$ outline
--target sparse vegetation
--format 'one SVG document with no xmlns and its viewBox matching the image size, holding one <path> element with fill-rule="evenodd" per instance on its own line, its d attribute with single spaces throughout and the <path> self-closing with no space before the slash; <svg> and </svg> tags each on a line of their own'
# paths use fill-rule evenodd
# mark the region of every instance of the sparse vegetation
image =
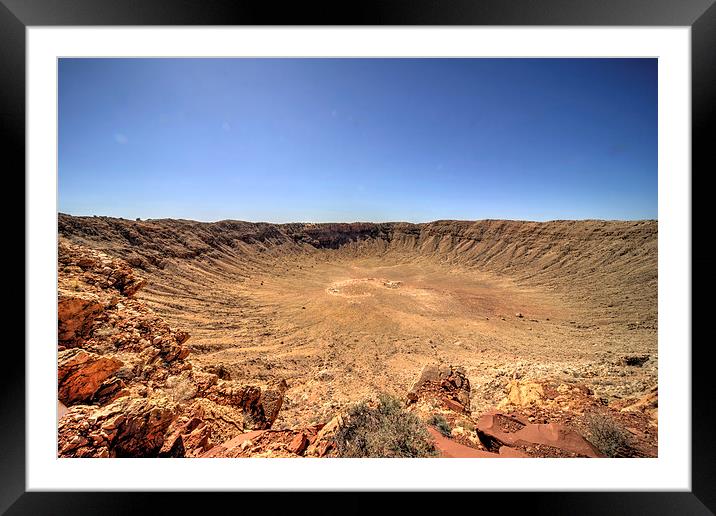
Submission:
<svg viewBox="0 0 716 516">
<path fill-rule="evenodd" d="M 635 455 L 635 451 L 633 445 L 633 440 L 627 431 L 623 428 L 613 419 L 609 416 L 602 413 L 594 412 L 586 415 L 585 420 L 588 432 L 588 436 L 589 441 L 608 457 L 616 458 L 619 457 L 631 457 Z"/>
<path fill-rule="evenodd" d="M 399 457 L 408 458 L 437 456 L 432 440 L 426 429 L 417 416 L 406 411 L 399 400 L 386 394 L 380 394 L 378 406 L 372 407 L 364 402 L 357 404 L 349 411 L 345 423 L 336 435 L 336 441 L 338 456 L 346 458 L 369 457 Z"/>
<path fill-rule="evenodd" d="M 632 355 L 623 357 L 622 361 L 624 365 L 628 366 L 637 367 L 641 367 L 649 360 L 650 356 L 648 355 Z"/>
<path fill-rule="evenodd" d="M 443 416 L 438 414 L 433 414 L 429 420 L 428 423 L 433 426 L 443 435 L 447 437 L 451 437 L 451 429 L 448 422 Z"/>
</svg>

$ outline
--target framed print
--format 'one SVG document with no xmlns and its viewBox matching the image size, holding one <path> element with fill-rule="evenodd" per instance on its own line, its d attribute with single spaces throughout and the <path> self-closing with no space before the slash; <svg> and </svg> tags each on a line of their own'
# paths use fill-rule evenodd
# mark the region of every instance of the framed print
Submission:
<svg viewBox="0 0 716 516">
<path fill-rule="evenodd" d="M 180 3 L 30 2 L 3 0 L 0 11 L 4 133 L 13 169 L 24 169 L 26 200 L 26 354 L 5 377 L 2 509 L 11 514 L 56 512 L 123 513 L 138 504 L 181 510 L 250 491 L 351 491 L 354 510 L 370 510 L 361 492 L 390 491 L 459 491 L 500 500 L 505 491 L 528 492 L 514 498 L 538 512 L 710 513 L 715 508 L 712 427 L 707 423 L 708 362 L 703 344 L 692 345 L 692 214 L 692 171 L 710 164 L 716 67 L 716 9 L 711 2 L 480 2 L 363 4 L 353 13 L 318 4 L 278 10 L 253 2 Z M 207 492 L 189 500 L 176 491 Z"/>
</svg>

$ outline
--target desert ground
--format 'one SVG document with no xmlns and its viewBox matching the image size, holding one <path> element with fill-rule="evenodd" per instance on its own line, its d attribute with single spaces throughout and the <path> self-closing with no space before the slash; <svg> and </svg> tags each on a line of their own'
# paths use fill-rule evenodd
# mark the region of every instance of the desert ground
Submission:
<svg viewBox="0 0 716 516">
<path fill-rule="evenodd" d="M 146 285 L 135 296 L 174 329 L 191 335 L 185 344 L 194 370 L 217 375 L 220 379 L 268 384 L 285 380 L 287 387 L 272 429 L 287 430 L 324 424 L 336 414 L 382 391 L 403 398 L 427 364 L 459 365 L 470 385 L 468 411 L 480 415 L 501 402 L 511 382 L 546 379 L 557 384 L 584 386 L 605 405 L 638 398 L 657 386 L 657 221 L 558 221 L 545 223 L 510 221 L 442 221 L 425 224 L 269 224 L 228 221 L 209 223 L 167 219 L 139 221 L 59 215 L 59 239 L 124 260 Z"/>
</svg>

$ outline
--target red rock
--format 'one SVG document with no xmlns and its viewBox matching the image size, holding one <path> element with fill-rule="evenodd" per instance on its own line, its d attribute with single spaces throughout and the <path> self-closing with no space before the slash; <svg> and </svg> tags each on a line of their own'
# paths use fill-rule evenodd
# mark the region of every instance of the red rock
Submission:
<svg viewBox="0 0 716 516">
<path fill-rule="evenodd" d="M 95 294 L 84 292 L 68 292 L 60 291 L 58 298 L 58 342 L 65 347 L 74 347 L 78 345 L 78 339 L 87 335 L 91 326 L 94 321 L 104 310 L 104 306 L 99 297 Z"/>
<path fill-rule="evenodd" d="M 500 446 L 498 453 L 501 457 L 510 458 L 526 458 L 530 457 L 530 456 L 516 449 L 506 446 Z"/>
<path fill-rule="evenodd" d="M 324 457 L 335 447 L 335 443 L 332 441 L 324 441 L 319 443 L 316 447 L 316 453 L 318 457 Z"/>
<path fill-rule="evenodd" d="M 210 449 L 206 452 L 200 455 L 200 457 L 205 458 L 228 457 L 232 456 L 236 451 L 241 449 L 241 445 L 246 442 L 254 440 L 266 431 L 264 430 L 257 430 L 245 433 L 244 433 L 237 436 L 228 441 L 221 444 Z"/>
<path fill-rule="evenodd" d="M 214 374 L 197 371 L 193 373 L 193 378 L 198 390 L 198 393 L 203 396 L 210 388 L 216 385 L 218 380 L 218 375 Z"/>
<path fill-rule="evenodd" d="M 60 457 L 156 457 L 163 444 L 165 432 L 175 416 L 174 407 L 164 399 L 151 400 L 140 398 L 130 398 L 124 397 L 102 408 L 80 405 L 72 407 L 58 422 L 58 445 Z"/>
<path fill-rule="evenodd" d="M 265 389 L 251 385 L 242 385 L 233 381 L 221 381 L 206 390 L 206 397 L 219 404 L 226 405 L 242 410 L 246 427 L 254 429 L 267 429 L 271 427 L 279 413 L 287 385 L 284 379 L 270 385 Z"/>
<path fill-rule="evenodd" d="M 92 398 L 93 403 L 104 405 L 109 403 L 123 396 L 129 395 L 130 393 L 125 384 L 120 378 L 111 378 L 103 382 Z"/>
<path fill-rule="evenodd" d="M 286 449 L 291 452 L 299 455 L 303 454 L 303 453 L 309 444 L 309 440 L 303 432 L 301 432 L 295 436 Z"/>
<path fill-rule="evenodd" d="M 159 457 L 188 457 L 195 456 L 206 451 L 209 447 L 209 440 L 212 434 L 211 429 L 204 421 L 197 417 L 194 417 L 180 424 L 176 419 L 172 424 L 173 428 L 168 431 L 162 447 L 159 453 Z"/>
<path fill-rule="evenodd" d="M 120 294 L 127 297 L 132 297 L 147 281 L 136 276 L 130 266 L 122 260 L 114 259 L 103 252 L 72 244 L 61 238 L 58 247 L 58 264 L 62 270 L 74 267 L 78 270 L 76 275 L 82 284 L 94 286 L 102 290 L 111 289 Z M 68 285 L 72 287 L 78 283 Z"/>
<path fill-rule="evenodd" d="M 463 405 L 456 401 L 451 399 L 443 399 L 443 403 L 445 407 L 456 412 L 460 413 L 465 412 L 465 408 Z"/>
<path fill-rule="evenodd" d="M 211 435 L 211 429 L 205 422 L 200 422 L 199 425 L 188 433 L 182 436 L 183 445 L 185 450 L 185 456 L 197 456 L 207 451 L 208 446 Z"/>
<path fill-rule="evenodd" d="M 279 414 L 287 384 L 282 380 L 263 388 L 231 381 L 228 373 L 220 383 L 217 375 L 194 371 L 191 363 L 186 360 L 190 349 L 182 345 L 190 338 L 187 332 L 173 329 L 141 301 L 131 297 L 144 283 L 125 262 L 60 238 L 58 266 L 59 311 L 58 400 L 61 431 L 59 441 L 61 456 L 95 457 L 106 456 L 197 456 L 211 447 L 210 440 L 227 441 L 248 429 L 264 430 L 271 427 Z M 74 406 L 67 414 L 62 415 L 64 405 Z M 281 442 L 281 451 L 285 453 L 285 442 Z"/>
<path fill-rule="evenodd" d="M 105 381 L 121 367 L 122 363 L 119 359 L 100 356 L 77 348 L 58 352 L 58 396 L 61 401 L 68 406 L 76 403 L 89 401 L 100 388 Z"/>
<path fill-rule="evenodd" d="M 434 428 L 428 427 L 429 432 L 433 438 L 436 448 L 439 452 L 441 457 L 450 458 L 496 458 L 500 455 L 491 453 L 466 446 L 450 439 L 444 436 Z"/>
<path fill-rule="evenodd" d="M 310 439 L 311 442 L 305 453 L 308 456 L 321 457 L 326 455 L 329 451 L 335 447 L 335 437 L 340 428 L 345 424 L 341 414 L 331 419 L 327 424 L 314 427 L 317 431 L 317 433 L 314 437 Z"/>
<path fill-rule="evenodd" d="M 462 368 L 442 364 L 438 365 L 426 365 L 421 372 L 420 376 L 410 389 L 407 395 L 408 404 L 414 403 L 421 398 L 432 398 L 444 404 L 453 411 L 469 414 L 470 410 L 470 384 Z"/>
<path fill-rule="evenodd" d="M 595 447 L 575 431 L 563 425 L 554 423 L 540 424 L 525 423 L 519 419 L 498 413 L 487 413 L 481 417 L 477 424 L 477 432 L 489 440 L 493 440 L 509 447 L 542 445 L 556 448 L 565 452 L 586 457 L 598 457 L 602 456 Z"/>
<path fill-rule="evenodd" d="M 178 458 L 185 457 L 186 452 L 182 435 L 177 430 L 165 438 L 164 442 L 158 453 L 158 457 L 167 457 Z"/>
</svg>

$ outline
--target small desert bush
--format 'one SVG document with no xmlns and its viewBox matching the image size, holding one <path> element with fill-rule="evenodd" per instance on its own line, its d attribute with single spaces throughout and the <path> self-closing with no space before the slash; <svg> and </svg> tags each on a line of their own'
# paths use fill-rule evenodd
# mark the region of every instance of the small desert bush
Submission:
<svg viewBox="0 0 716 516">
<path fill-rule="evenodd" d="M 447 437 L 451 437 L 451 429 L 448 422 L 443 416 L 438 414 L 433 414 L 427 423 L 433 426 L 443 435 Z"/>
<path fill-rule="evenodd" d="M 437 456 L 431 437 L 417 416 L 405 410 L 399 400 L 386 394 L 380 394 L 378 406 L 372 407 L 365 403 L 361 403 L 351 408 L 335 438 L 338 456 L 346 458 L 365 457 L 400 457 L 407 458 Z"/>
<path fill-rule="evenodd" d="M 635 452 L 630 434 L 613 419 L 604 413 L 589 413 L 585 418 L 589 441 L 608 457 L 629 457 L 634 456 Z"/>
</svg>

